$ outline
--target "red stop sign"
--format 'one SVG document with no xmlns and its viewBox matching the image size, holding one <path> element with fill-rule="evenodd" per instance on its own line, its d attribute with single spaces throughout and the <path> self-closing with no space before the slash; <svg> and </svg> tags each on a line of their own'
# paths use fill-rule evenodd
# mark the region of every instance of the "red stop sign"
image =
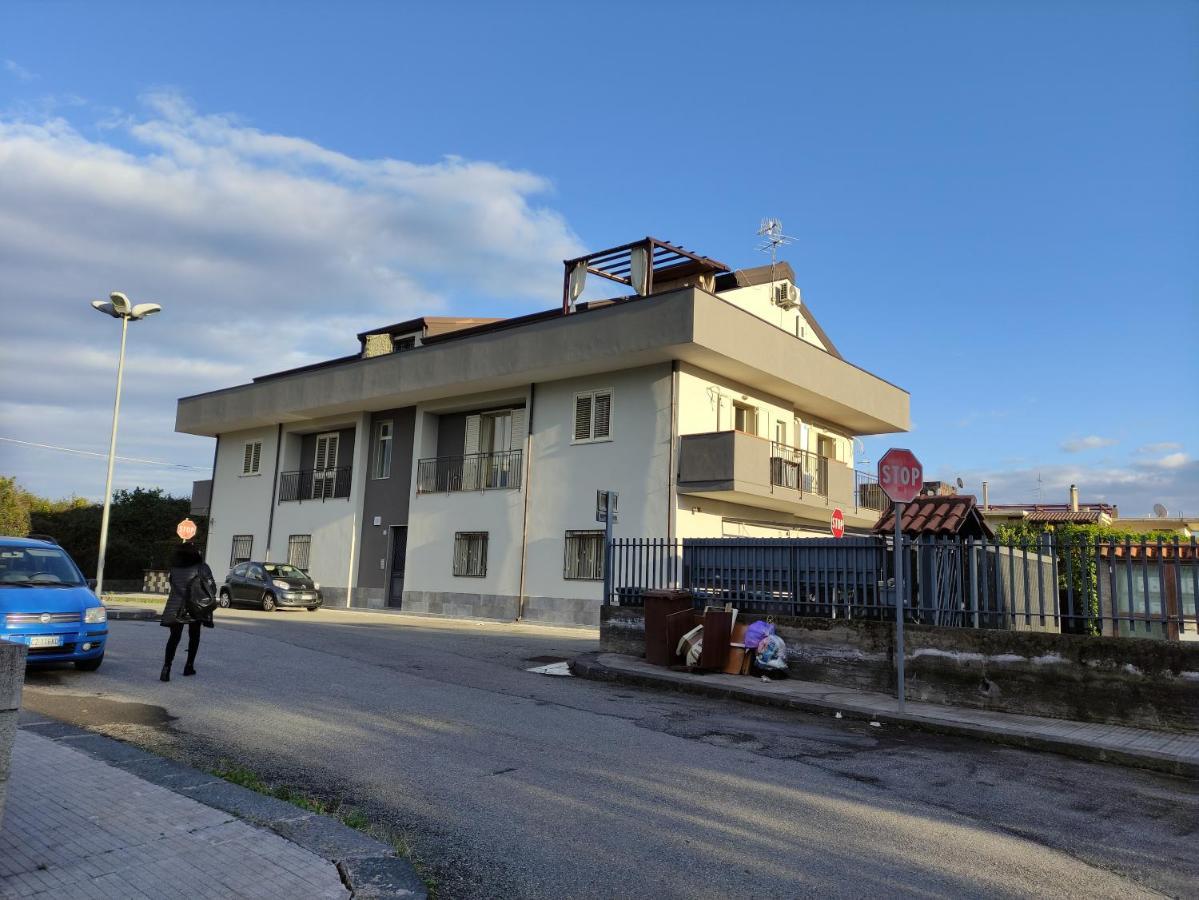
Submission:
<svg viewBox="0 0 1199 900">
<path fill-rule="evenodd" d="M 197 524 L 189 518 L 186 518 L 177 525 L 176 531 L 178 536 L 184 541 L 188 541 L 195 537 L 197 530 Z"/>
<path fill-rule="evenodd" d="M 904 503 L 911 501 L 918 495 L 923 485 L 922 466 L 912 452 L 906 449 L 892 448 L 885 453 L 878 463 L 878 475 L 880 487 L 893 502 Z"/>
<path fill-rule="evenodd" d="M 831 521 L 831 531 L 834 538 L 843 538 L 845 531 L 844 513 L 839 507 L 833 510 Z"/>
</svg>

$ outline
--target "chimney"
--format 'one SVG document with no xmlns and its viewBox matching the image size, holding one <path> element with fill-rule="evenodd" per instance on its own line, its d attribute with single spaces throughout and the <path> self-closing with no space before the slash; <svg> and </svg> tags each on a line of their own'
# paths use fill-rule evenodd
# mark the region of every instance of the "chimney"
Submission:
<svg viewBox="0 0 1199 900">
<path fill-rule="evenodd" d="M 1076 485 L 1072 484 L 1070 486 L 1070 508 L 1071 512 L 1079 512 L 1079 507 L 1078 490 Z"/>
<path fill-rule="evenodd" d="M 987 481 L 982 481 L 982 505 L 984 509 L 989 508 L 989 486 Z"/>
</svg>

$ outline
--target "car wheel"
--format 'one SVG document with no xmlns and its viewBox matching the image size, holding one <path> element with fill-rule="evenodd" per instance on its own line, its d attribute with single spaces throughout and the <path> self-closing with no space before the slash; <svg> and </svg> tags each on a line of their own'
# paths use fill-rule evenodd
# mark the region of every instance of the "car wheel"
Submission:
<svg viewBox="0 0 1199 900">
<path fill-rule="evenodd" d="M 314 612 L 319 608 L 317 607 L 307 607 L 307 611 L 310 612 Z"/>
<path fill-rule="evenodd" d="M 276 605 L 274 597 L 269 592 L 265 592 L 261 602 L 261 607 L 263 611 L 269 612 L 275 609 Z"/>
<path fill-rule="evenodd" d="M 76 669 L 83 671 L 93 672 L 99 669 L 103 660 L 104 655 L 102 652 L 101 655 L 93 659 L 81 660 L 77 660 L 74 664 Z"/>
<path fill-rule="evenodd" d="M 223 589 L 219 592 L 218 605 L 222 608 L 229 608 L 231 604 L 230 596 L 228 591 Z"/>
</svg>

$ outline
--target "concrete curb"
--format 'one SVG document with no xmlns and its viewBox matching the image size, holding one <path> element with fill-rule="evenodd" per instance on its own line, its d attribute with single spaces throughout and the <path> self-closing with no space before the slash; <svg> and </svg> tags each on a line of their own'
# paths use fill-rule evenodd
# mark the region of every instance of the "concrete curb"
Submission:
<svg viewBox="0 0 1199 900">
<path fill-rule="evenodd" d="M 830 701 L 812 697 L 783 696 L 757 690 L 753 679 L 744 687 L 708 682 L 701 676 L 667 670 L 652 673 L 627 671 L 607 665 L 598 659 L 603 653 L 588 653 L 575 658 L 569 663 L 572 673 L 579 677 L 682 692 L 820 714 L 840 712 L 844 718 L 879 722 L 892 726 L 913 728 L 946 735 L 978 739 L 1020 748 L 1053 752 L 1085 760 L 1145 769 L 1191 779 L 1199 779 L 1199 764 L 1152 751 L 1118 749 L 1041 735 L 1019 730 L 1018 722 L 1001 727 L 909 713 L 901 714 L 864 703 L 854 706 L 843 701 Z"/>
<path fill-rule="evenodd" d="M 150 608 L 118 608 L 108 607 L 108 619 L 111 621 L 121 621 L 125 620 L 140 621 L 158 621 L 161 617 L 161 612 Z"/>
<path fill-rule="evenodd" d="M 354 900 L 427 900 L 427 888 L 410 862 L 397 856 L 392 848 L 327 816 L 315 814 L 279 799 L 263 795 L 210 774 L 97 733 L 39 715 L 22 712 L 19 727 L 63 744 L 148 781 L 267 829 L 317 855 L 334 863 Z"/>
</svg>

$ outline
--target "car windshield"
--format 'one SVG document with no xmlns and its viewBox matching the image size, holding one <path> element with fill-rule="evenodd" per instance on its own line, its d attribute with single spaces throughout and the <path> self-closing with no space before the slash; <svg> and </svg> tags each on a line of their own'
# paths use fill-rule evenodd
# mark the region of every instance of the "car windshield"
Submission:
<svg viewBox="0 0 1199 900">
<path fill-rule="evenodd" d="M 0 586 L 82 586 L 84 582 L 78 570 L 69 556 L 60 549 L 48 547 L 23 546 L 0 544 Z"/>
<path fill-rule="evenodd" d="M 304 579 L 308 577 L 303 571 L 293 566 L 285 564 L 265 564 L 264 567 L 267 573 L 274 577 L 285 578 L 297 578 Z"/>
</svg>

